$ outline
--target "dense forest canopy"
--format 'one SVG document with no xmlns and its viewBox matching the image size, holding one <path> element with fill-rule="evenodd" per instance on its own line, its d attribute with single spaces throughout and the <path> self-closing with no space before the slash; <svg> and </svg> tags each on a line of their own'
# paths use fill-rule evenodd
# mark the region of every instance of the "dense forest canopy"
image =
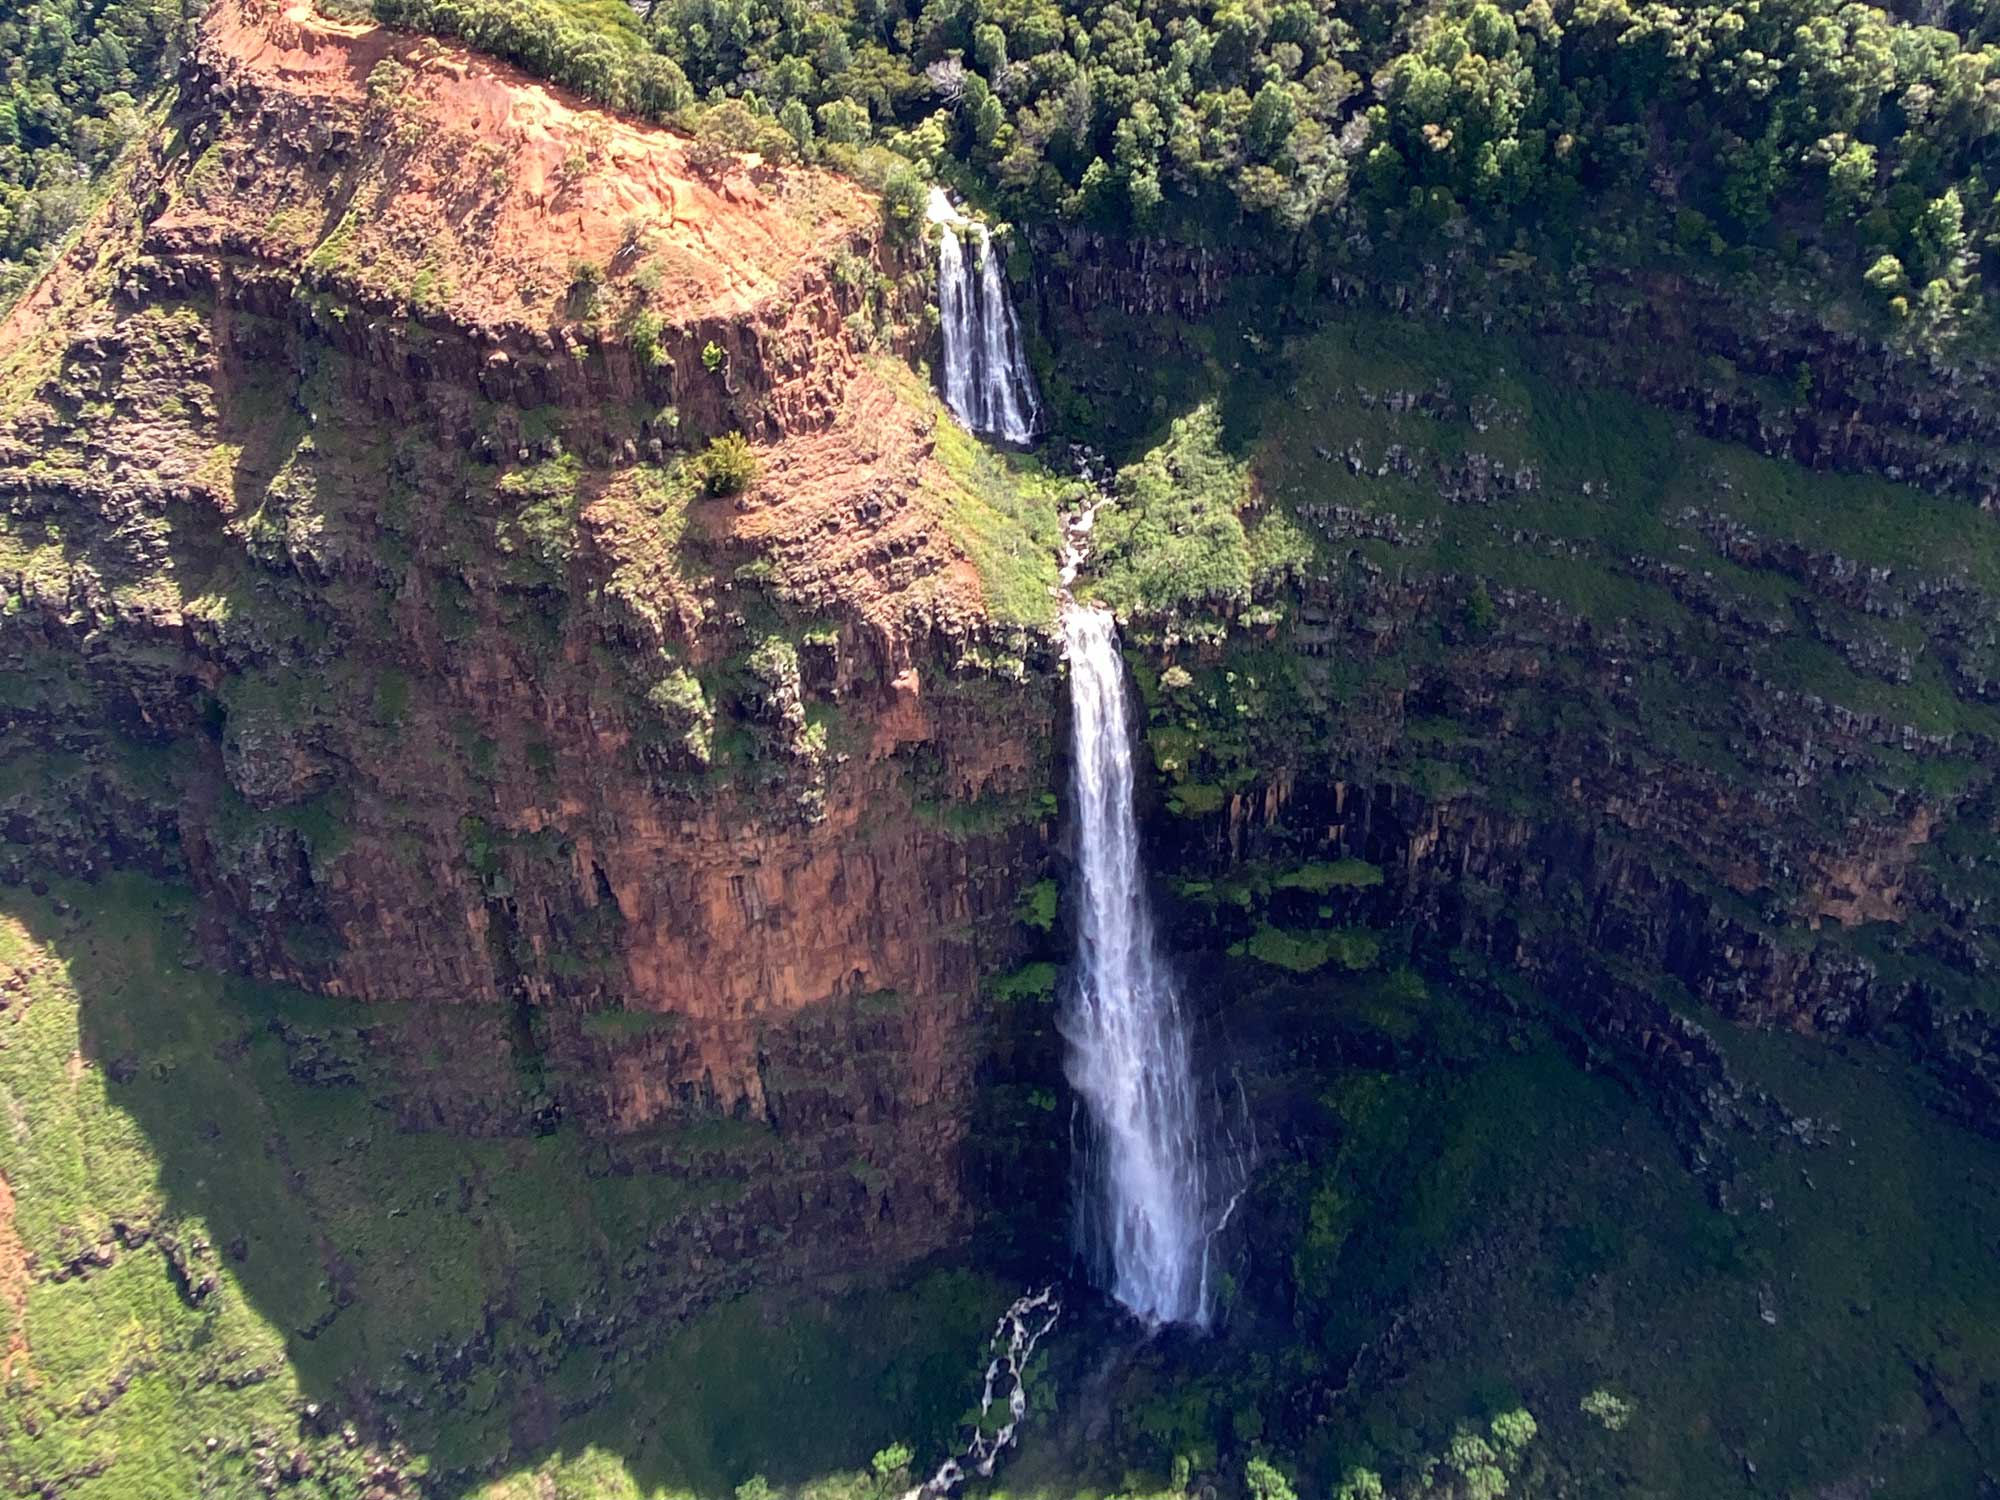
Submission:
<svg viewBox="0 0 2000 1500">
<path fill-rule="evenodd" d="M 33 0 L 0 0 L 0 204 L 0 298 L 18 289 L 40 263 L 41 252 L 79 220 L 89 205 L 91 180 L 141 130 L 143 100 L 159 87 L 168 57 L 196 6 L 189 0 Z"/>
<path fill-rule="evenodd" d="M 853 163 L 864 144 L 889 148 L 923 174 L 951 177 L 1005 214 L 1208 236 L 1247 231 L 1312 255 L 1449 238 L 1516 253 L 1583 237 L 1622 259 L 1667 254 L 1792 265 L 1829 290 L 1928 326 L 1977 312 L 1999 225 L 1992 154 L 2000 107 L 2000 59 L 1988 6 L 1920 4 L 1913 15 L 1833 0 L 1745 0 L 1689 7 L 1621 0 L 1476 0 L 1421 6 L 1365 0 L 649 0 L 374 0 L 384 21 L 460 37 L 619 107 L 686 126 L 717 146 Z M 88 176 L 132 133 L 136 101 L 155 85 L 182 17 L 179 0 L 43 1 L 3 9 L 9 87 L 0 122 L 0 253 L 16 264 L 74 221 Z"/>
</svg>

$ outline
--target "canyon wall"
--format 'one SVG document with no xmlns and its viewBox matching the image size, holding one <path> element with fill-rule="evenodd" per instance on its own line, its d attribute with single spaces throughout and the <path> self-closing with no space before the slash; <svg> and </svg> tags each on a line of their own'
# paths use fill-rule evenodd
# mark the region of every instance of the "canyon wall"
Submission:
<svg viewBox="0 0 2000 1500">
<path fill-rule="evenodd" d="M 1352 923 L 1406 936 L 1429 961 L 1520 975 L 1633 1037 L 1667 1038 L 1696 1009 L 1805 1031 L 1910 1035 L 1983 1128 L 1996 1121 L 1996 1048 L 1985 995 L 2000 949 L 1994 924 L 1996 569 L 1985 436 L 2000 410 L 1992 369 L 1821 322 L 1784 303 L 1754 313 L 1726 288 L 1685 278 L 1578 277 L 1564 299 L 1545 302 L 1464 260 L 1378 283 L 1229 252 L 1070 234 L 1039 239 L 1037 324 L 1055 405 L 1090 411 L 1114 431 L 1158 434 L 1160 419 L 1212 401 L 1224 411 L 1226 453 L 1247 475 L 1245 530 L 1310 536 L 1243 597 L 1141 613 L 1135 640 L 1161 788 L 1150 825 L 1191 937 L 1241 954 L 1260 932 Z M 1351 857 L 1379 871 L 1380 882 L 1330 893 L 1272 887 L 1287 869 Z M 1091 352 L 1137 344 L 1148 357 L 1106 361 Z"/>
<path fill-rule="evenodd" d="M 788 1265 L 895 1264 L 962 1238 L 969 1216 L 962 1176 L 981 974 L 1008 947 L 1018 886 L 1043 860 L 1053 695 L 966 664 L 1036 645 L 995 625 L 951 513 L 955 483 L 932 450 L 938 405 L 895 360 L 921 340 L 922 249 L 886 239 L 875 199 L 840 178 L 746 161 L 698 171 L 678 138 L 582 107 L 511 70 L 434 42 L 229 0 L 207 17 L 166 125 L 80 243 L 6 322 L 0 417 L 0 563 L 10 776 L 0 808 L 9 881 L 136 870 L 191 883 L 210 961 L 260 980 L 372 1003 L 414 1005 L 423 1018 L 389 1104 L 403 1129 L 502 1134 L 581 1128 L 688 1170 L 672 1132 L 728 1119 L 774 1129 L 782 1150 L 709 1168 L 755 1185 L 756 1202 L 707 1234 L 733 1279 L 796 1227 Z M 733 494 L 703 480 L 704 443 L 728 431 L 750 437 L 759 476 Z"/>
<path fill-rule="evenodd" d="M 190 916 L 205 962 L 256 981 L 378 1009 L 380 1027 L 273 1020 L 296 1081 L 346 1087 L 348 1047 L 367 1052 L 381 1116 L 403 1135 L 588 1139 L 602 1170 L 660 1184 L 620 1334 L 756 1282 L 902 1264 L 965 1242 L 1038 1263 L 1059 1254 L 1067 1146 L 1050 994 L 1068 942 L 1054 898 L 1060 691 L 1040 606 L 1054 568 L 1053 496 L 1031 526 L 968 481 L 963 442 L 910 366 L 927 345 L 925 258 L 851 182 L 751 161 L 698 165 L 677 137 L 588 109 L 512 71 L 435 42 L 227 0 L 206 19 L 172 112 L 82 238 L 0 329 L 2 877 L 21 885 L 134 870 L 196 892 Z M 1279 957 L 1278 970 L 1374 962 L 1348 928 L 1492 984 L 1519 975 L 1570 1008 L 1590 1044 L 1660 1073 L 1697 1123 L 1716 1070 L 1696 1010 L 1821 1032 L 1910 1030 L 1974 1118 L 1990 1123 L 1994 1050 L 1976 1000 L 1994 961 L 1994 587 L 1983 541 L 1951 557 L 1952 524 L 1988 521 L 1988 372 L 1945 370 L 1783 312 L 1752 320 L 1712 286 L 1595 283 L 1564 303 L 1495 297 L 1460 268 L 1376 288 L 1316 274 L 1303 320 L 1277 268 L 1240 254 L 1075 237 L 1037 241 L 1033 324 L 1058 417 L 1136 441 L 1201 399 L 1234 401 L 1251 518 L 1281 514 L 1316 545 L 1195 619 L 1140 613 L 1127 632 L 1153 774 L 1145 811 L 1177 942 L 1206 964 Z M 1823 526 L 1770 500 L 1805 471 L 1702 445 L 1718 438 L 1932 489 L 1832 495 Z M 757 474 L 710 478 L 709 440 L 746 436 Z M 1656 404 L 1564 409 L 1575 392 L 1617 388 Z M 1861 524 L 1893 501 L 1922 548 Z M 1627 512 L 1628 475 L 1676 477 Z M 1365 331 L 1324 359 L 1313 341 L 1348 322 Z M 1498 354 L 1463 364 L 1468 327 Z"/>
</svg>

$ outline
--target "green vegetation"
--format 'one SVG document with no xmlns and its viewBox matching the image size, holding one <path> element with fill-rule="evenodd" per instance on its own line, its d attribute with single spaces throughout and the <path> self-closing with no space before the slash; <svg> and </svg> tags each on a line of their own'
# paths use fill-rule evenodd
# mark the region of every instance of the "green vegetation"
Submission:
<svg viewBox="0 0 2000 1500">
<path fill-rule="evenodd" d="M 1219 451 L 1220 421 L 1214 406 L 1206 405 L 1175 421 L 1165 443 L 1119 473 L 1114 501 L 1098 512 L 1094 537 L 1098 552 L 1092 585 L 1097 596 L 1123 612 L 1142 606 L 1156 609 L 1247 602 L 1251 584 L 1248 548 L 1239 514 L 1251 498 L 1247 468 Z"/>
<path fill-rule="evenodd" d="M 1967 676 L 1949 671 L 1956 614 L 1916 602 L 1942 590 L 2000 587 L 2000 544 L 1957 503 L 1877 477 L 1820 474 L 1702 437 L 1630 397 L 1574 381 L 1557 351 L 1535 342 L 1355 313 L 1322 330 L 1274 340 L 1269 288 L 1247 286 L 1210 332 L 1262 351 L 1251 370 L 1207 369 L 1216 419 L 1199 391 L 1182 390 L 1197 412 L 1122 470 L 1118 501 L 1146 493 L 1147 504 L 1102 512 L 1101 589 L 1130 614 L 1126 637 L 1168 812 L 1199 822 L 1289 776 L 1391 779 L 1434 801 L 1471 798 L 1534 819 L 1571 817 L 1553 758 L 1571 751 L 1571 775 L 1603 753 L 1580 748 L 1593 736 L 1639 765 L 1678 769 L 1748 793 L 1776 757 L 1802 754 L 1779 694 L 1805 694 L 1867 718 L 1855 775 L 1801 774 L 1795 783 L 1795 823 L 1837 840 L 1857 816 L 1889 820 L 1900 796 L 1942 806 L 1977 796 L 1979 740 L 2000 738 L 2000 714 Z M 1315 895 L 1341 908 L 1346 887 L 1270 886 L 1278 871 L 1235 868 L 1201 893 L 1223 944 L 1248 940 L 1259 921 L 1293 932 L 1320 922 Z M 1277 523 L 1301 545 L 1279 573 L 1249 584 L 1226 511 L 1235 504 L 1258 532 Z M 1862 607 L 1833 580 L 1847 568 L 1874 569 L 1908 602 Z M 1615 691 L 1584 663 L 1614 641 L 1635 657 L 1629 688 Z M 1508 651 L 1526 645 L 1541 676 L 1515 675 Z M 1908 735 L 1953 736 L 1949 748 L 1905 749 Z M 1794 891 L 1777 886 L 1761 915 L 1781 913 Z M 1820 941 L 1847 947 L 1849 935 L 1834 927 Z M 1293 861 L 1326 858 L 1301 844 Z"/>
<path fill-rule="evenodd" d="M 1262 1458 L 1252 1458 L 1245 1465 L 1244 1486 L 1251 1500 L 1297 1500 L 1296 1493 L 1289 1481 L 1279 1469 Z"/>
<path fill-rule="evenodd" d="M 0 1482 L 8 1491 L 94 1497 L 257 1493 L 259 1475 L 295 1468 L 287 1493 L 352 1500 L 384 1464 L 444 1495 L 658 1495 L 665 1487 L 717 1498 L 758 1472 L 832 1500 L 865 1500 L 850 1480 L 882 1446 L 904 1439 L 939 1452 L 969 1396 L 993 1313 L 1012 1293 L 965 1271 L 841 1297 L 726 1300 L 682 1329 L 658 1322 L 647 1299 L 689 1275 L 683 1256 L 655 1253 L 738 1189 L 727 1176 L 633 1170 L 647 1156 L 570 1129 L 477 1136 L 399 1124 L 396 1098 L 529 1117 L 498 1026 L 478 1015 L 442 1025 L 410 1008 L 334 1001 L 223 978 L 183 963 L 191 923 L 185 898 L 159 885 L 122 877 L 43 900 L 9 889 L 0 905 L 0 1106 L 14 1123 L 0 1138 L 12 1222 L 0 1221 L 0 1349 L 18 1336 L 0 1401 Z M 348 1392 L 379 1391 L 400 1433 L 394 1444 L 354 1435 Z M 557 1453 L 520 1423 L 554 1394 L 572 1414 Z M 579 1314 L 648 1330 L 638 1342 L 578 1335 L 568 1324 Z M 713 1155 L 721 1138 L 688 1131 L 688 1148 Z M 10 1231 L 34 1266 L 11 1259 Z"/>
<path fill-rule="evenodd" d="M 1003 1286 L 976 1274 L 943 1270 L 884 1291 L 824 1297 L 753 1296 L 736 1300 L 700 1317 L 636 1365 L 603 1408 L 573 1425 L 558 1453 L 470 1493 L 480 1500 L 538 1500 L 551 1493 L 586 1500 L 665 1500 L 668 1495 L 716 1500 L 793 1496 L 800 1500 L 882 1500 L 886 1490 L 876 1463 L 885 1454 L 941 1451 L 975 1390 L 978 1361 L 995 1309 L 1006 1304 Z"/>
<path fill-rule="evenodd" d="M 1318 894 L 1326 894 L 1335 890 L 1371 888 L 1382 884 L 1383 874 L 1379 867 L 1354 857 L 1330 861 L 1312 861 L 1281 874 L 1273 881 L 1274 888 L 1282 890 L 1298 890 Z"/>
<path fill-rule="evenodd" d="M 1121 613 L 1169 613 L 1248 604 L 1253 590 L 1309 556 L 1309 544 L 1283 518 L 1254 514 L 1247 527 L 1242 514 L 1252 506 L 1253 493 L 1247 464 L 1223 451 L 1220 411 L 1211 402 L 1174 421 L 1165 442 L 1118 473 L 1115 495 L 1097 514 L 1094 536 L 1096 553 L 1088 591 Z"/>
<path fill-rule="evenodd" d="M 80 3 L 76 0 L 8 0 L 0 6 L 0 265 L 0 307 L 10 302 L 45 262 L 50 249 L 93 207 L 93 181 L 147 126 L 145 103 L 167 80 L 170 67 L 198 8 L 181 0 L 120 0 L 111 4 Z"/>
<path fill-rule="evenodd" d="M 1537 1433 L 1537 1423 L 1526 1409 L 1516 1409 L 1493 1416 L 1484 1434 L 1468 1424 L 1461 1424 L 1441 1452 L 1424 1456 L 1409 1466 L 1411 1477 L 1408 1487 L 1388 1488 L 1377 1472 L 1359 1465 L 1348 1470 L 1333 1493 L 1335 1500 L 1499 1500 L 1508 1493 Z M 1280 1469 L 1255 1457 L 1245 1465 L 1245 1488 L 1251 1500 L 1296 1500 L 1295 1491 Z M 1539 1489 L 1532 1481 L 1541 1476 L 1531 1471 L 1528 1495 Z"/>
<path fill-rule="evenodd" d="M 625 323 L 625 333 L 635 356 L 643 367 L 650 369 L 666 368 L 672 362 L 661 342 L 665 321 L 661 314 L 647 307 L 641 306 L 632 311 Z"/>
<path fill-rule="evenodd" d="M 705 573 L 701 558 L 687 544 L 688 505 L 699 491 L 691 462 L 682 461 L 663 466 L 641 465 L 615 477 L 592 505 L 592 526 L 605 540 L 615 559 L 605 587 L 606 597 L 642 618 L 654 618 L 669 606 L 692 620 L 702 616 L 699 592 Z"/>
<path fill-rule="evenodd" d="M 999 625 L 1047 628 L 1054 618 L 1061 510 L 1076 497 L 1077 485 L 1057 477 L 1033 456 L 994 449 L 965 432 L 946 412 L 941 401 L 919 377 L 899 361 L 877 357 L 871 366 L 897 389 L 903 400 L 930 415 L 935 456 L 944 473 L 944 483 L 930 491 L 952 536 L 978 570 L 988 615 Z"/>
<path fill-rule="evenodd" d="M 714 711 L 698 678 L 686 669 L 676 669 L 648 690 L 647 701 L 660 715 L 668 731 L 695 764 L 705 767 L 712 763 L 714 751 Z"/>
<path fill-rule="evenodd" d="M 496 487 L 500 495 L 519 503 L 519 509 L 500 523 L 496 539 L 502 552 L 525 554 L 559 577 L 576 549 L 579 508 L 580 463 L 572 456 L 565 455 L 501 477 Z"/>
<path fill-rule="evenodd" d="M 1044 878 L 1031 884 L 1022 894 L 1016 908 L 1017 917 L 1024 924 L 1043 933 L 1052 931 L 1059 909 L 1059 890 L 1054 879 Z"/>
<path fill-rule="evenodd" d="M 392 25 L 454 37 L 618 108 L 660 119 L 671 119 L 693 102 L 687 79 L 675 62 L 649 48 L 633 11 L 614 0 L 375 0 L 375 16 Z"/>
<path fill-rule="evenodd" d="M 1296 973 L 1312 972 L 1332 962 L 1345 969 L 1358 970 L 1372 967 L 1379 957 L 1380 943 L 1374 935 L 1362 929 L 1337 929 L 1318 931 L 1295 931 L 1261 924 L 1244 943 L 1242 951 L 1256 960 Z"/>
<path fill-rule="evenodd" d="M 1061 971 L 1056 963 L 1048 961 L 1034 961 L 1009 974 L 992 979 L 987 987 L 995 999 L 1005 1001 L 1028 1000 L 1049 1001 L 1054 998 Z"/>
<path fill-rule="evenodd" d="M 755 483 L 759 470 L 757 457 L 746 437 L 737 432 L 715 438 L 692 466 L 704 489 L 710 496 L 727 496 L 741 493 Z"/>
</svg>

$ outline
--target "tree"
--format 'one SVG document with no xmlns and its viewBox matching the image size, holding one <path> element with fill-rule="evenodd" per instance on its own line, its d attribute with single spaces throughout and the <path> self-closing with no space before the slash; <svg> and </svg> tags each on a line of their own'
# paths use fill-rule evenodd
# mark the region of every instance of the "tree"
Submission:
<svg viewBox="0 0 2000 1500">
<path fill-rule="evenodd" d="M 1299 116 L 1298 103 L 1291 89 L 1279 82 L 1266 82 L 1255 96 L 1246 125 L 1245 136 L 1249 148 L 1265 161 L 1277 155 L 1288 141 Z"/>
<path fill-rule="evenodd" d="M 632 60 L 630 74 L 630 95 L 633 108 L 656 119 L 670 119 L 688 109 L 693 102 L 693 92 L 681 67 L 673 59 L 654 53 L 646 53 Z"/>
<path fill-rule="evenodd" d="M 782 163 L 795 159 L 798 153 L 794 138 L 780 121 L 767 113 L 759 114 L 741 99 L 727 99 L 702 111 L 689 152 L 690 165 L 706 175 L 715 175 L 727 170 L 740 156 L 756 155 L 766 161 Z"/>
<path fill-rule="evenodd" d="M 1006 123 L 1005 109 L 998 97 L 978 75 L 970 75 L 964 85 L 963 102 L 969 130 L 975 143 L 982 147 L 991 147 Z"/>
<path fill-rule="evenodd" d="M 1493 1417 L 1490 1428 L 1503 1454 L 1510 1458 L 1517 1458 L 1537 1436 L 1538 1428 L 1533 1416 L 1526 1409 L 1517 1409 Z"/>
<path fill-rule="evenodd" d="M 1952 187 L 1926 204 L 1914 227 L 1912 236 L 1917 248 L 1920 264 L 1937 273 L 1943 274 L 1955 269 L 1966 244 L 1964 208 L 1957 187 Z"/>
<path fill-rule="evenodd" d="M 742 492 L 755 482 L 760 467 L 757 458 L 746 437 L 740 434 L 728 434 L 714 439 L 696 462 L 696 471 L 704 490 L 712 496 L 727 496 Z"/>
<path fill-rule="evenodd" d="M 1252 1500 L 1298 1500 L 1287 1475 L 1262 1458 L 1253 1457 L 1246 1462 L 1244 1475 L 1245 1485 Z"/>
<path fill-rule="evenodd" d="M 639 306 L 628 317 L 626 334 L 634 355 L 643 367 L 652 369 L 665 368 L 672 361 L 660 339 L 665 327 L 662 315 L 650 308 Z"/>
<path fill-rule="evenodd" d="M 878 1494 L 885 1494 L 903 1480 L 914 1457 L 912 1450 L 908 1445 L 898 1442 L 876 1453 L 871 1460 L 871 1467 L 876 1483 Z"/>
<path fill-rule="evenodd" d="M 1623 1431 L 1633 1414 L 1633 1404 L 1600 1387 L 1588 1393 L 1579 1401 L 1579 1410 L 1598 1421 L 1606 1430 L 1613 1432 Z"/>
<path fill-rule="evenodd" d="M 1885 253 L 1876 259 L 1865 274 L 1864 279 L 1869 286 L 1884 295 L 1892 295 L 1907 287 L 1907 276 L 1902 261 L 1894 255 Z"/>
<path fill-rule="evenodd" d="M 793 98 L 786 101 L 777 113 L 777 121 L 792 140 L 794 152 L 801 161 L 812 161 L 818 155 L 812 116 L 801 99 Z"/>
<path fill-rule="evenodd" d="M 1861 142 L 1846 142 L 1845 137 L 1834 137 L 1834 141 L 1842 143 L 1828 164 L 1828 212 L 1841 220 L 1855 218 L 1866 209 L 1873 195 L 1877 178 L 1876 152 L 1874 146 Z"/>
<path fill-rule="evenodd" d="M 825 140 L 842 144 L 855 144 L 866 140 L 870 133 L 870 120 L 866 108 L 850 99 L 839 98 L 820 105 L 815 112 L 820 134 Z"/>
<path fill-rule="evenodd" d="M 923 177 L 913 168 L 904 165 L 891 172 L 882 189 L 882 211 L 885 224 L 893 233 L 905 238 L 912 236 L 923 222 L 927 207 L 928 189 Z"/>
</svg>

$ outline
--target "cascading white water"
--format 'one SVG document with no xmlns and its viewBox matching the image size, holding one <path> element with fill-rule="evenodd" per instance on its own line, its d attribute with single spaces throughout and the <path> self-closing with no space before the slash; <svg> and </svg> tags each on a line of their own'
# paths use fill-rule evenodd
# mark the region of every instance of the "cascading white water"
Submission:
<svg viewBox="0 0 2000 1500">
<path fill-rule="evenodd" d="M 1080 1246 L 1117 1299 L 1148 1323 L 1208 1324 L 1212 1311 L 1208 1271 L 1209 1244 L 1219 1226 L 1204 1161 L 1207 1149 L 1185 1015 L 1174 974 L 1158 944 L 1146 893 L 1133 800 L 1134 780 L 1124 672 L 1111 613 L 1071 601 L 1064 608 L 1074 723 L 1073 781 L 1080 876 L 1077 975 L 1063 1019 L 1069 1077 L 1088 1108 L 1092 1139 L 1083 1156 L 1078 1219 Z"/>
<path fill-rule="evenodd" d="M 1040 422 L 1040 408 L 1023 352 L 1019 325 L 986 227 L 959 214 L 941 188 L 931 189 L 928 217 L 939 226 L 939 305 L 943 351 L 942 386 L 947 405 L 969 430 L 1020 445 L 1032 441 Z M 974 252 L 968 256 L 966 241 L 970 239 Z"/>
</svg>

